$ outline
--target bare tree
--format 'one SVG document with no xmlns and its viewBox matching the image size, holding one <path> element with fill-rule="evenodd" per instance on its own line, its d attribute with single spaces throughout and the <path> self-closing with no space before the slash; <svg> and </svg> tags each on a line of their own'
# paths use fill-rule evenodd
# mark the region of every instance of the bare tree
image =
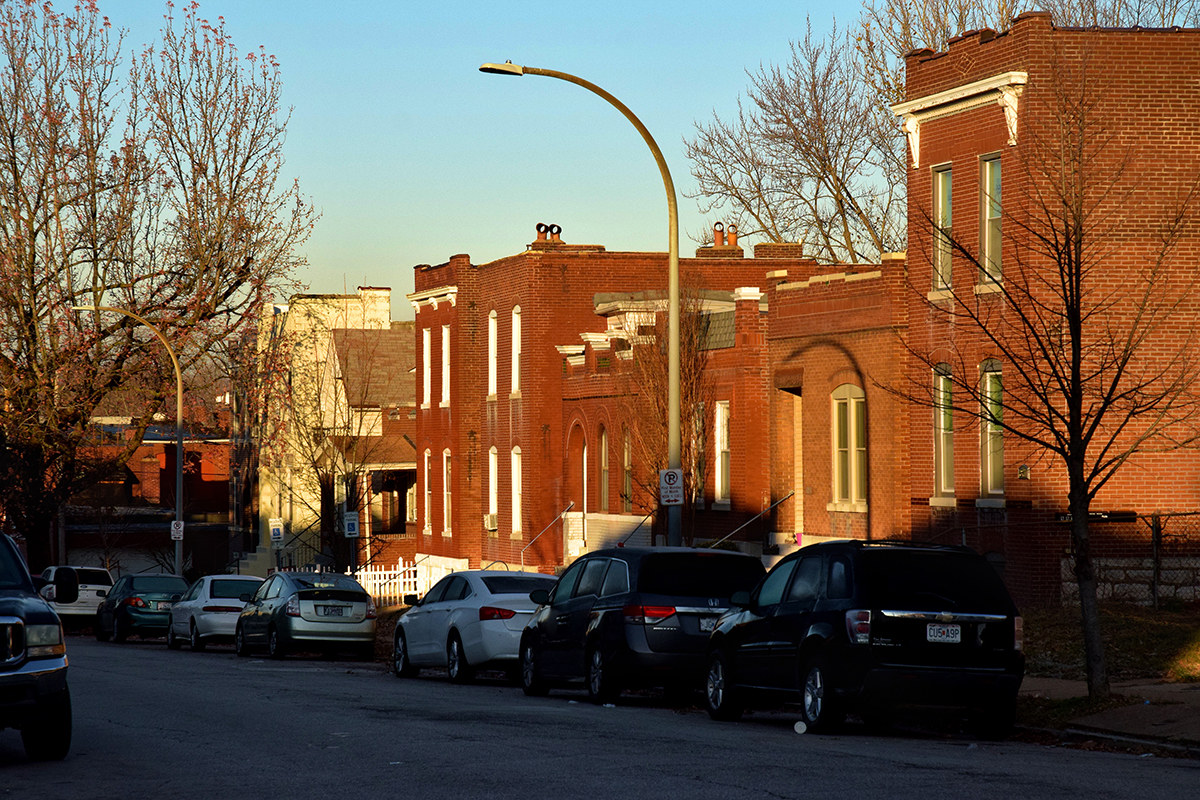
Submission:
<svg viewBox="0 0 1200 800">
<path fill-rule="evenodd" d="M 279 65 L 263 50 L 239 54 L 222 25 L 203 20 L 193 2 L 178 21 L 168 9 L 161 41 L 128 64 L 121 57 L 122 37 L 89 1 L 64 14 L 34 0 L 0 0 L 0 328 L 0 381 L 7 411 L 0 422 L 1 501 L 9 521 L 26 537 L 33 567 L 51 562 L 50 528 L 59 506 L 109 468 L 90 455 L 88 427 L 93 411 L 114 391 L 136 387 L 143 402 L 132 416 L 136 434 L 116 461 L 129 459 L 151 419 L 176 392 L 172 363 L 154 337 L 131 318 L 112 314 L 74 314 L 72 306 L 112 306 L 146 317 L 171 343 L 184 369 L 252 325 L 263 302 L 286 286 L 316 217 L 295 186 L 280 180 L 288 112 L 281 107 Z"/>
<path fill-rule="evenodd" d="M 926 287 L 914 287 L 939 332 L 934 346 L 909 348 L 927 373 L 950 378 L 951 392 L 936 392 L 918 370 L 900 394 L 917 403 L 952 412 L 985 428 L 984 442 L 1000 432 L 1027 458 L 1066 478 L 1075 576 L 1078 584 L 1090 697 L 1107 697 L 1109 684 L 1097 605 L 1097 581 L 1089 534 L 1089 511 L 1099 492 L 1138 455 L 1194 446 L 1198 439 L 1200 356 L 1192 340 L 1177 333 L 1200 324 L 1195 242 L 1200 235 L 1200 170 L 1193 164 L 1179 165 L 1151 183 L 1141 179 L 1147 164 L 1162 157 L 1144 150 L 1135 131 L 1115 127 L 1121 115 L 1103 89 L 1101 64 L 1090 64 L 1086 51 L 1082 57 L 1054 56 L 1050 73 L 1029 95 L 1028 122 L 1017 150 L 1018 190 L 1005 193 L 1003 279 L 988 282 L 993 294 L 975 295 L 975 279 L 947 288 L 953 299 L 929 300 Z M 996 275 L 992 258 L 925 215 L 925 241 L 950 247 L 959 274 Z M 978 354 L 990 354 L 1000 371 L 989 377 L 980 375 Z M 931 264 L 932 251 L 909 255 Z"/>
</svg>

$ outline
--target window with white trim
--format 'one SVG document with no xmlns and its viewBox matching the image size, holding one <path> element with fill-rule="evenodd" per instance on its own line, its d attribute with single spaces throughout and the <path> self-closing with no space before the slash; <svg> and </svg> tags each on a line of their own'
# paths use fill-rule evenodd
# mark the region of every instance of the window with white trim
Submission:
<svg viewBox="0 0 1200 800">
<path fill-rule="evenodd" d="M 1002 246 L 1001 227 L 1001 164 L 999 155 L 982 160 L 981 165 L 981 214 L 982 218 L 981 233 L 981 262 L 983 270 L 979 280 L 995 282 L 1001 279 L 1001 250 Z"/>
<path fill-rule="evenodd" d="M 835 504 L 865 505 L 867 486 L 866 419 L 865 393 L 862 388 L 851 384 L 842 384 L 832 393 L 833 437 L 833 500 Z"/>
<path fill-rule="evenodd" d="M 933 290 L 937 291 L 952 288 L 952 249 L 951 245 L 952 225 L 952 169 L 948 166 L 933 169 L 933 220 L 934 224 L 933 239 Z"/>
<path fill-rule="evenodd" d="M 496 311 L 492 310 L 489 314 L 488 321 L 488 385 L 487 392 L 489 396 L 493 397 L 497 394 L 498 356 L 498 324 Z"/>
<path fill-rule="evenodd" d="M 450 326 L 442 326 L 441 333 L 441 362 L 442 366 L 441 385 L 441 406 L 448 407 L 450 403 Z"/>
<path fill-rule="evenodd" d="M 426 449 L 423 454 L 423 470 L 422 477 L 424 489 L 423 504 L 423 532 L 427 535 L 431 534 L 432 530 L 431 517 L 431 494 L 430 473 L 431 451 Z"/>
<path fill-rule="evenodd" d="M 431 402 L 431 332 L 429 328 L 423 328 L 422 333 L 422 406 L 428 408 Z"/>
<path fill-rule="evenodd" d="M 953 497 L 955 493 L 954 470 L 954 422 L 951 372 L 949 364 L 939 364 L 934 371 L 934 414 L 935 418 L 934 433 L 935 488 L 934 495 L 938 497 Z"/>
<path fill-rule="evenodd" d="M 1005 488 L 1004 479 L 1003 404 L 1002 378 L 999 361 L 989 360 L 982 363 L 981 392 L 983 400 L 981 433 L 981 489 L 984 496 L 998 497 L 1004 495 Z"/>
<path fill-rule="evenodd" d="M 519 534 L 522 530 L 522 460 L 520 447 L 514 447 L 511 452 L 512 507 L 512 533 Z"/>
<path fill-rule="evenodd" d="M 715 470 L 715 477 L 714 502 L 719 503 L 729 504 L 731 492 L 731 466 L 729 429 L 730 413 L 730 401 L 718 401 L 715 405 L 714 428 L 714 447 L 716 459 Z"/>
<path fill-rule="evenodd" d="M 442 469 L 443 495 L 443 535 L 450 535 L 452 528 L 452 459 L 450 449 L 443 450 Z"/>
<path fill-rule="evenodd" d="M 607 513 L 609 509 L 609 470 L 608 437 L 606 428 L 601 424 L 599 431 L 599 499 L 600 511 Z"/>
<path fill-rule="evenodd" d="M 520 376 L 521 370 L 522 336 L 521 313 L 520 306 L 515 306 L 512 311 L 512 327 L 511 382 L 511 391 L 514 395 L 521 390 L 521 380 Z"/>
<path fill-rule="evenodd" d="M 489 449 L 488 504 L 488 513 L 495 516 L 498 512 L 498 490 L 499 486 L 498 475 L 498 450 L 494 446 Z"/>
</svg>

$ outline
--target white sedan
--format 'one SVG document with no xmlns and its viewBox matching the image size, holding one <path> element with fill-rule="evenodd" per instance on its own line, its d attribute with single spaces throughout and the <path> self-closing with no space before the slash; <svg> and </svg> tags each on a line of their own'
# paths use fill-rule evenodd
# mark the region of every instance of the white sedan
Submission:
<svg viewBox="0 0 1200 800">
<path fill-rule="evenodd" d="M 413 677 L 423 668 L 446 668 L 451 680 L 457 683 L 469 682 L 479 669 L 503 669 L 514 679 L 519 675 L 519 647 L 522 630 L 536 608 L 528 595 L 535 589 L 552 589 L 557 579 L 541 574 L 503 571 L 465 570 L 442 578 L 419 602 L 414 595 L 404 598 L 412 607 L 399 618 L 395 629 L 393 668 L 398 677 Z"/>
<path fill-rule="evenodd" d="M 248 575 L 223 574 L 206 576 L 197 580 L 171 608 L 166 642 L 170 649 L 178 649 L 186 639 L 193 652 L 201 652 L 209 641 L 232 641 L 238 618 L 245 605 L 240 596 L 254 593 L 264 579 Z"/>
</svg>

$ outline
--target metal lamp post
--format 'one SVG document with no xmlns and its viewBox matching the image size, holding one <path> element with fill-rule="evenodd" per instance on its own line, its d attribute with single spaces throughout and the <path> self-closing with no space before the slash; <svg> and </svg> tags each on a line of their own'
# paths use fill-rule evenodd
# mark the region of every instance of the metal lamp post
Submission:
<svg viewBox="0 0 1200 800">
<path fill-rule="evenodd" d="M 130 311 L 114 307 L 104 306 L 72 306 L 75 311 L 108 311 L 124 315 L 133 319 L 150 329 L 162 343 L 173 363 L 177 384 L 176 421 L 177 437 L 175 527 L 182 531 L 183 519 L 183 470 L 184 448 L 183 411 L 183 383 L 181 370 L 174 350 L 166 338 L 157 327 L 144 318 Z M 182 539 L 175 539 L 175 573 L 182 576 Z"/>
<path fill-rule="evenodd" d="M 485 63 L 478 69 L 485 73 L 516 76 L 536 75 L 554 78 L 578 85 L 601 97 L 620 111 L 636 128 L 652 151 L 662 177 L 667 195 L 669 218 L 669 235 L 668 264 L 669 274 L 668 297 L 668 467 L 677 470 L 681 468 L 680 409 L 680 320 L 678 229 L 678 214 L 676 193 L 670 173 L 664 158 L 654 139 L 639 119 L 619 100 L 595 84 L 568 73 L 514 64 L 510 61 L 503 64 Z M 681 506 L 668 505 L 668 546 L 682 545 Z"/>
</svg>

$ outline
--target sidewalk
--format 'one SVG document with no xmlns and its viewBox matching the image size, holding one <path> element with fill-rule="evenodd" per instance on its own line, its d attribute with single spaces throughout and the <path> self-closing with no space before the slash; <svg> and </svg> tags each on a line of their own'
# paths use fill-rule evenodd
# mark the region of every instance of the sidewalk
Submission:
<svg viewBox="0 0 1200 800">
<path fill-rule="evenodd" d="M 1112 737 L 1158 742 L 1170 745 L 1200 749 L 1200 683 L 1169 683 L 1142 680 L 1114 682 L 1111 689 L 1114 693 L 1141 699 L 1137 703 L 1073 720 L 1066 729 Z M 1086 682 L 1026 676 L 1020 689 L 1021 694 L 1059 700 L 1087 696 Z"/>
</svg>

